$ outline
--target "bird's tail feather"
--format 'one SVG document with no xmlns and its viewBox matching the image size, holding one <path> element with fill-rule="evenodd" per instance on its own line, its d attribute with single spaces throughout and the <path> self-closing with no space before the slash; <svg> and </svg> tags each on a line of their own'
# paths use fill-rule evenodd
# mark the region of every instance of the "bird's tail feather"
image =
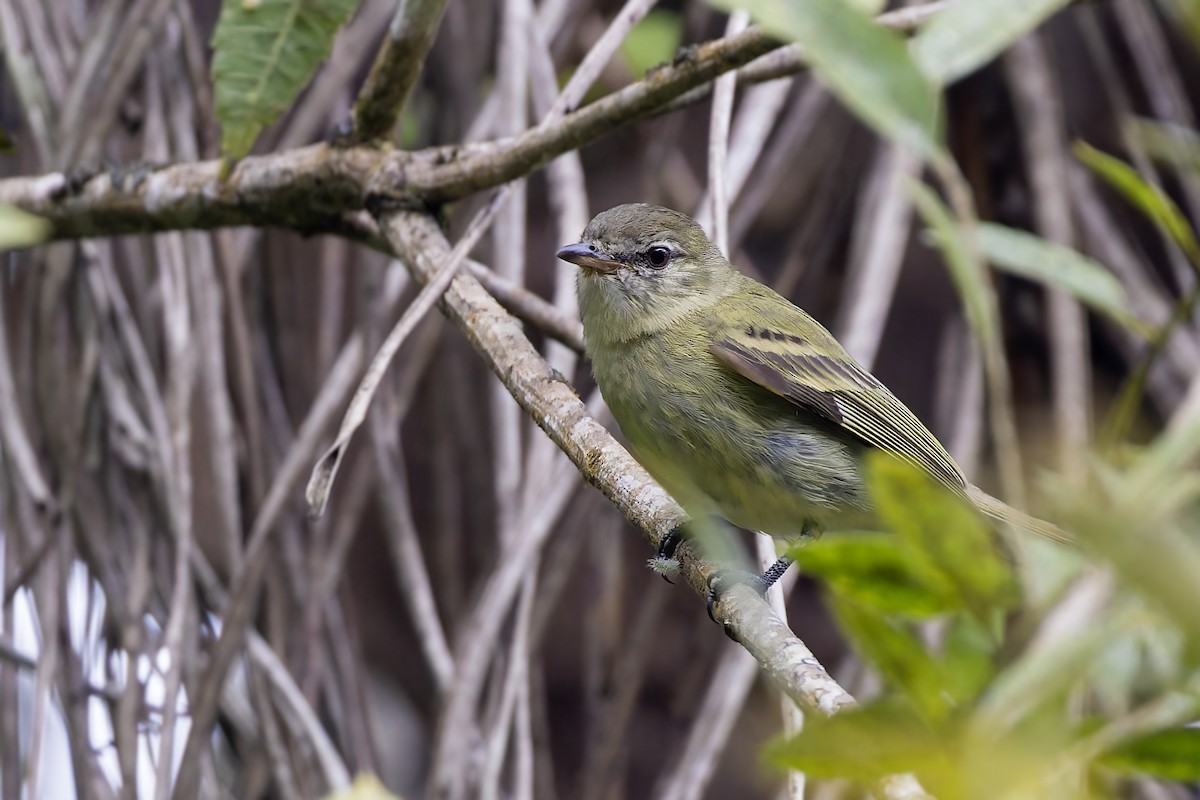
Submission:
<svg viewBox="0 0 1200 800">
<path fill-rule="evenodd" d="M 978 510 L 987 516 L 1002 522 L 1008 523 L 1022 529 L 1064 544 L 1073 544 L 1074 540 L 1067 532 L 1052 524 L 1018 510 L 1010 506 L 973 485 L 968 485 L 967 497 Z"/>
</svg>

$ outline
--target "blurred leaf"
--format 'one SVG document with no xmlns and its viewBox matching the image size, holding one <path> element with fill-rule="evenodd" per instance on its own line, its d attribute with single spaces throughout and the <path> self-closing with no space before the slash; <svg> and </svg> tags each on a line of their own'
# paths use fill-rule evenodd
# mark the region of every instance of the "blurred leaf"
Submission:
<svg viewBox="0 0 1200 800">
<path fill-rule="evenodd" d="M 248 153 L 261 131 L 287 109 L 329 53 L 336 33 L 351 17 L 358 4 L 357 0 L 225 0 L 213 40 L 214 54 L 212 67 L 216 112 L 222 127 L 222 149 L 225 155 L 237 159 Z"/>
<path fill-rule="evenodd" d="M 326 795 L 324 800 L 401 800 L 398 796 L 390 792 L 375 775 L 365 773 L 357 776 L 351 785 L 339 791 Z"/>
<path fill-rule="evenodd" d="M 818 540 L 800 545 L 789 551 L 805 572 L 825 581 L 834 592 L 880 612 L 920 618 L 964 608 L 952 585 L 919 554 L 913 552 L 895 535 L 884 533 L 830 534 Z"/>
<path fill-rule="evenodd" d="M 1036 648 L 1026 650 L 993 679 L 976 705 L 976 719 L 981 726 L 996 735 L 1007 735 L 1041 710 L 1052 707 L 1057 709 L 1070 689 L 1079 685 L 1096 656 L 1107 642 L 1110 632 L 1106 626 L 1094 626 L 1084 631 L 1061 637 Z"/>
<path fill-rule="evenodd" d="M 1193 48 L 1200 51 L 1200 2 L 1196 0 L 1161 0 L 1167 10 L 1172 16 L 1178 28 L 1182 29 L 1190 37 Z"/>
<path fill-rule="evenodd" d="M 973 0 L 953 3 L 933 16 L 913 38 L 911 46 L 913 56 L 919 67 L 938 84 L 946 85 L 984 65 L 1060 9 L 1068 5 L 1071 0 Z"/>
<path fill-rule="evenodd" d="M 990 633 L 980 622 L 964 615 L 959 615 L 952 620 L 943 648 L 943 673 L 946 680 L 945 691 L 959 703 L 965 705 L 971 705 L 988 684 L 996 670 L 996 646 Z"/>
<path fill-rule="evenodd" d="M 1140 456 L 1126 474 L 1126 481 L 1120 488 L 1129 500 L 1142 499 L 1178 479 L 1186 477 L 1200 454 L 1200 420 L 1194 419 L 1188 423 L 1179 425 L 1160 436 L 1149 446 L 1143 449 Z"/>
<path fill-rule="evenodd" d="M 841 629 L 851 640 L 856 651 L 879 670 L 886 680 L 903 693 L 918 711 L 922 719 L 931 723 L 945 719 L 951 710 L 948 697 L 944 689 L 945 677 L 940 664 L 930 656 L 912 628 L 902 623 L 886 619 L 875 611 L 859 604 L 844 596 L 834 596 L 833 611 Z"/>
<path fill-rule="evenodd" d="M 7 129 L 0 127 L 0 152 L 7 153 L 12 153 L 16 151 L 16 146 L 15 142 L 12 138 Z"/>
<path fill-rule="evenodd" d="M 6 204 L 0 204 L 0 250 L 10 250 L 29 246 L 41 242 L 49 236 L 51 228 L 50 223 L 43 218 Z"/>
<path fill-rule="evenodd" d="M 682 39 L 682 23 L 678 12 L 661 9 L 653 9 L 628 33 L 620 48 L 620 53 L 634 75 L 640 78 L 652 68 L 672 59 Z"/>
<path fill-rule="evenodd" d="M 876 131 L 926 157 L 938 152 L 941 135 L 938 114 L 939 96 L 935 88 L 910 57 L 906 42 L 900 35 L 877 24 L 858 6 L 839 0 L 709 0 L 712 4 L 725 10 L 744 8 L 769 33 L 801 44 L 812 68 L 836 96 Z"/>
<path fill-rule="evenodd" d="M 1082 142 L 1076 142 L 1074 149 L 1077 158 L 1168 234 L 1178 245 L 1196 268 L 1200 270 L 1200 246 L 1191 227 L 1173 200 L 1162 190 L 1149 184 L 1129 165 Z"/>
<path fill-rule="evenodd" d="M 933 241 L 941 252 L 964 305 L 967 319 L 980 342 L 985 344 L 995 341 L 998 336 L 999 324 L 990 295 L 991 291 L 971 256 L 971 246 L 941 200 L 929 186 L 914 180 L 910 185 L 916 207 L 927 225 Z"/>
<path fill-rule="evenodd" d="M 1015 576 L 1002 555 L 993 536 L 975 510 L 964 500 L 938 484 L 922 470 L 882 453 L 872 453 L 867 460 L 867 483 L 880 518 L 886 525 L 923 554 L 954 588 L 965 606 L 973 611 L 981 621 L 986 621 L 993 611 L 1014 606 L 1019 599 Z"/>
<path fill-rule="evenodd" d="M 819 778 L 847 777 L 868 785 L 887 775 L 912 771 L 925 789 L 941 800 L 978 800 L 982 798 L 1052 798 L 1066 800 L 1080 796 L 1070 772 L 1056 769 L 1064 745 L 1069 741 L 1056 725 L 1031 726 L 1009 737 L 997 738 L 974 731 L 969 724 L 956 719 L 935 727 L 927 725 L 899 702 L 884 700 L 828 718 L 807 717 L 802 732 L 789 740 L 769 745 L 765 752 L 769 762 Z"/>
<path fill-rule="evenodd" d="M 1152 329 L 1128 312 L 1128 302 L 1122 284 L 1099 263 L 1070 248 L 1055 244 L 1033 234 L 992 223 L 982 223 L 979 227 L 979 243 L 984 256 L 994 265 L 1016 275 L 1061 289 L 1126 328 L 1145 338 L 1152 336 Z"/>
<path fill-rule="evenodd" d="M 950 767 L 950 761 L 937 734 L 905 707 L 894 702 L 877 702 L 868 706 L 847 710 L 829 718 L 806 716 L 804 728 L 796 737 L 767 746 L 766 756 L 769 761 L 779 766 L 804 772 L 814 778 L 846 777 L 869 783 L 891 774 Z"/>
<path fill-rule="evenodd" d="M 1123 126 L 1124 132 L 1144 148 L 1149 156 L 1158 161 L 1171 165 L 1177 169 L 1195 172 L 1200 172 L 1200 133 L 1185 126 L 1134 117 L 1124 121 Z M 1200 2 L 1195 6 L 1200 9 Z"/>
<path fill-rule="evenodd" d="M 1189 728 L 1157 732 L 1125 744 L 1102 757 L 1101 762 L 1104 766 L 1121 772 L 1143 774 L 1162 779 L 1185 782 L 1200 782 L 1200 728 Z"/>
</svg>

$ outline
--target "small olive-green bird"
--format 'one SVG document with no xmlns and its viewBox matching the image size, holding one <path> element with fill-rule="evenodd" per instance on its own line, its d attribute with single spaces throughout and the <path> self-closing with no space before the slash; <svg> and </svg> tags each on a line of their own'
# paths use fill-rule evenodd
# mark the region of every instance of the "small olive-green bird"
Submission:
<svg viewBox="0 0 1200 800">
<path fill-rule="evenodd" d="M 631 203 L 600 213 L 587 225 L 580 242 L 563 247 L 557 256 L 580 267 L 578 295 L 587 348 L 600 390 L 640 462 L 693 515 L 716 515 L 738 526 L 789 539 L 824 530 L 869 527 L 874 518 L 864 479 L 864 455 L 873 447 L 916 465 L 990 516 L 1063 541 L 1066 536 L 1053 526 L 1018 512 L 969 483 L 954 460 L 912 411 L 854 359 L 820 323 L 780 294 L 736 270 L 690 217 L 667 208 Z"/>
</svg>

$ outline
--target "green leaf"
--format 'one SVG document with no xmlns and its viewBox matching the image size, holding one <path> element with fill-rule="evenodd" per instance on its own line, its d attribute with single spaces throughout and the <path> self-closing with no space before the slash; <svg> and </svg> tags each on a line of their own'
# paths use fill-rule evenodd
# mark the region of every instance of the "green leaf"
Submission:
<svg viewBox="0 0 1200 800">
<path fill-rule="evenodd" d="M 999 334 L 999 323 L 991 297 L 991 290 L 971 255 L 972 246 L 943 203 L 929 186 L 914 180 L 910 185 L 915 205 L 929 229 L 932 239 L 941 252 L 964 305 L 966 316 L 976 337 L 985 345 L 995 341 Z"/>
<path fill-rule="evenodd" d="M 1193 48 L 1200 50 L 1200 3 L 1195 0 L 1163 0 L 1163 4 L 1174 19 L 1176 27 L 1183 30 L 1190 37 Z"/>
<path fill-rule="evenodd" d="M 213 39 L 214 53 L 212 72 L 215 89 L 216 112 L 222 126 L 222 150 L 228 156 L 239 159 L 249 152 L 260 132 L 286 110 L 329 53 L 336 33 L 349 19 L 358 5 L 357 0 L 224 0 L 222 11 Z"/>
<path fill-rule="evenodd" d="M 49 235 L 51 228 L 50 223 L 43 218 L 26 212 L 10 205 L 0 204 L 0 250 L 10 250 L 29 246 L 45 240 Z"/>
<path fill-rule="evenodd" d="M 1069 4 L 1071 0 L 972 0 L 968 2 L 956 2 L 934 15 L 912 40 L 912 54 L 919 67 L 939 85 L 948 84 L 984 65 L 1060 9 Z"/>
<path fill-rule="evenodd" d="M 670 60 L 678 48 L 682 38 L 682 23 L 678 12 L 654 8 L 627 35 L 620 48 L 620 53 L 635 76 L 641 77 L 654 67 Z"/>
<path fill-rule="evenodd" d="M 882 453 L 872 453 L 867 462 L 867 482 L 879 516 L 886 525 L 928 558 L 930 562 L 947 580 L 962 599 L 963 605 L 973 611 L 980 620 L 987 621 L 996 610 L 1013 607 L 1019 599 L 1015 576 L 999 550 L 995 539 L 976 512 L 964 500 L 938 484 L 922 470 Z"/>
<path fill-rule="evenodd" d="M 801 566 L 805 574 L 814 575 L 826 582 L 833 592 L 879 612 L 921 618 L 963 608 L 962 602 L 948 581 L 919 554 L 915 553 L 896 536 L 885 533 L 835 534 L 793 548 L 789 553 Z"/>
<path fill-rule="evenodd" d="M 1200 172 L 1200 133 L 1184 126 L 1134 117 L 1125 120 L 1122 127 L 1125 133 L 1142 147 L 1151 158 L 1170 165 L 1179 170 L 1194 172 Z M 1200 10 L 1200 2 L 1196 6 Z"/>
<path fill-rule="evenodd" d="M 360 773 L 351 785 L 340 790 L 326 795 L 324 800 L 401 800 L 398 796 L 391 793 L 375 775 L 368 773 Z"/>
<path fill-rule="evenodd" d="M 841 629 L 851 640 L 856 651 L 877 668 L 887 681 L 903 693 L 924 720 L 931 723 L 944 719 L 951 709 L 944 687 L 945 676 L 940 664 L 929 654 L 913 629 L 904 623 L 886 619 L 878 613 L 843 596 L 834 596 L 833 611 Z"/>
<path fill-rule="evenodd" d="M 961 705 L 971 705 L 984 690 L 995 673 L 996 665 L 996 647 L 994 638 L 983 624 L 965 615 L 958 615 L 952 622 L 944 642 L 942 664 L 943 673 L 946 680 L 945 691 Z"/>
<path fill-rule="evenodd" d="M 726 10 L 745 8 L 763 29 L 776 36 L 800 43 L 812 68 L 836 96 L 877 132 L 928 158 L 938 151 L 941 137 L 938 116 L 939 93 L 909 55 L 906 41 L 898 34 L 878 25 L 858 7 L 841 0 L 709 0 L 715 5 Z"/>
<path fill-rule="evenodd" d="M 939 736 L 904 706 L 890 702 L 878 702 L 864 707 L 848 710 L 829 718 L 809 715 L 801 732 L 791 739 L 769 745 L 764 753 L 768 761 L 782 767 L 802 771 L 814 778 L 846 777 L 869 783 L 888 775 L 931 767 L 949 768 L 950 759 L 944 751 Z"/>
<path fill-rule="evenodd" d="M 1157 732 L 1125 744 L 1102 757 L 1101 762 L 1104 766 L 1125 773 L 1145 774 L 1161 779 L 1184 782 L 1200 782 L 1200 728 L 1184 728 L 1173 730 Z"/>
<path fill-rule="evenodd" d="M 1060 289 L 1126 328 L 1146 338 L 1152 336 L 1152 329 L 1128 312 L 1128 301 L 1123 287 L 1117 279 L 1099 263 L 1070 248 L 1058 245 L 1026 232 L 991 223 L 981 223 L 979 227 L 979 243 L 982 252 L 989 262 L 1010 273 Z"/>
<path fill-rule="evenodd" d="M 1166 193 L 1144 181 L 1134 168 L 1122 161 L 1098 150 L 1083 142 L 1077 142 L 1073 148 L 1077 158 L 1148 217 L 1174 240 L 1197 269 L 1200 269 L 1200 246 L 1192 229 L 1180 209 Z"/>
</svg>

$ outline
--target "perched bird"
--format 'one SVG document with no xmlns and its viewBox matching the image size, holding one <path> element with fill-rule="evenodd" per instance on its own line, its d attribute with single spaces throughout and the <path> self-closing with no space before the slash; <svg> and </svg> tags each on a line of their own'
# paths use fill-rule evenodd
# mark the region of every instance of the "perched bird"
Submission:
<svg viewBox="0 0 1200 800">
<path fill-rule="evenodd" d="M 585 228 L 580 242 L 559 249 L 558 257 L 580 267 L 577 289 L 587 348 L 597 385 L 641 464 L 693 515 L 716 515 L 738 526 L 790 539 L 827 529 L 868 527 L 875 519 L 864 481 L 864 455 L 873 447 L 919 467 L 990 516 L 1060 540 L 1066 537 L 1055 527 L 1018 512 L 969 483 L 954 460 L 908 407 L 849 355 L 823 325 L 778 293 L 738 271 L 688 215 L 647 204 L 628 204 L 600 213 Z M 763 589 L 787 568 L 783 559 L 758 582 Z M 679 538 L 672 536 L 659 553 L 669 556 Z"/>
</svg>

